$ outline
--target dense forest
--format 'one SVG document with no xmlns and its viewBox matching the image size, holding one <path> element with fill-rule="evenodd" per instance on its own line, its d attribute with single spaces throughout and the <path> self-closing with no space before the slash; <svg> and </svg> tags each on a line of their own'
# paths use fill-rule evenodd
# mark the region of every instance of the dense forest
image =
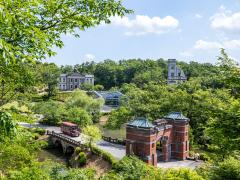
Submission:
<svg viewBox="0 0 240 180">
<path fill-rule="evenodd" d="M 81 31 L 98 25 L 102 23 L 110 23 L 110 17 L 117 15 L 122 16 L 133 12 L 123 6 L 121 2 L 112 0 L 60 1 L 21 0 L 15 1 L 7 0 L 0 3 L 0 141 L 0 179 L 30 180 L 55 179 L 53 180 L 76 179 L 169 179 L 240 179 L 240 83 L 240 69 L 238 64 L 228 56 L 223 48 L 217 59 L 217 64 L 190 62 L 191 63 L 177 62 L 188 78 L 187 82 L 177 85 L 168 85 L 166 81 L 167 73 L 167 61 L 163 59 L 155 60 L 148 59 L 108 60 L 99 63 L 89 62 L 73 66 L 63 66 L 59 67 L 53 63 L 43 63 L 41 60 L 54 55 L 53 47 L 64 47 L 61 38 L 62 34 L 71 34 L 78 38 Z M 194 170 L 181 168 L 177 169 L 158 169 L 148 165 L 133 156 L 126 157 L 118 161 L 108 154 L 96 148 L 93 143 L 101 138 L 101 131 L 95 126 L 102 115 L 100 109 L 103 103 L 102 99 L 95 99 L 87 94 L 85 90 L 94 90 L 100 90 L 121 91 L 124 95 L 121 100 L 121 107 L 111 112 L 105 127 L 114 130 L 119 128 L 134 117 L 141 116 L 146 117 L 151 121 L 161 117 L 172 111 L 180 111 L 190 119 L 190 125 L 191 153 L 199 152 L 204 165 Z M 74 168 L 56 162 L 39 160 L 38 154 L 41 150 L 49 148 L 50 144 L 46 141 L 45 130 L 40 128 L 24 128 L 18 124 L 22 122 L 31 124 L 38 123 L 58 126 L 64 119 L 70 119 L 79 126 L 88 137 L 89 141 L 86 145 L 88 149 L 86 155 L 81 148 L 75 150 L 76 159 L 80 164 L 80 168 Z M 84 74 L 95 74 L 95 86 L 82 85 L 82 90 L 67 93 L 59 92 L 58 85 L 60 73 L 78 72 Z M 86 166 L 87 161 L 93 154 L 98 156 L 110 164 L 107 172 L 97 176 L 97 170 Z"/>
</svg>

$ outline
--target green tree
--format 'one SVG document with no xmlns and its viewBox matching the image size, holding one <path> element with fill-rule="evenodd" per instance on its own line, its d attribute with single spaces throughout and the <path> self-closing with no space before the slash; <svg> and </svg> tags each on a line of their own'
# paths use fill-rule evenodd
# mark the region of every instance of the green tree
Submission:
<svg viewBox="0 0 240 180">
<path fill-rule="evenodd" d="M 67 118 L 68 120 L 77 124 L 81 127 L 84 127 L 88 125 L 92 124 L 92 118 L 88 113 L 86 110 L 79 108 L 73 107 L 75 108 L 71 108 L 67 110 Z"/>
<path fill-rule="evenodd" d="M 67 113 L 65 107 L 66 106 L 62 103 L 50 100 L 50 101 L 38 103 L 34 106 L 34 111 L 39 114 L 42 114 L 44 117 L 42 121 L 42 123 L 44 123 L 52 125 L 56 125 L 61 123 L 65 118 Z"/>
<path fill-rule="evenodd" d="M 49 63 L 45 63 L 40 66 L 41 76 L 42 83 L 46 85 L 47 87 L 48 97 L 49 97 L 53 96 L 59 82 L 60 72 L 59 68 L 53 63 L 47 64 Z"/>
<path fill-rule="evenodd" d="M 90 27 L 96 26 L 102 22 L 110 23 L 109 17 L 116 15 L 122 16 L 131 11 L 123 7 L 120 1 L 106 0 L 91 0 L 83 1 L 79 0 L 59 1 L 43 1 L 37 0 L 23 1 L 25 0 L 13 1 L 8 0 L 0 3 L 0 22 L 1 26 L 0 29 L 1 33 L 0 44 L 0 60 L 3 61 L 10 62 L 28 60 L 33 60 L 45 58 L 47 54 L 50 56 L 55 54 L 52 49 L 53 46 L 62 47 L 63 43 L 61 39 L 61 34 L 69 33 L 78 36 L 79 32 L 76 30 L 84 30 Z"/>
<path fill-rule="evenodd" d="M 120 128 L 122 124 L 126 123 L 131 120 L 132 116 L 131 111 L 130 111 L 125 107 L 120 107 L 119 109 L 112 111 L 108 120 L 106 124 L 106 127 L 110 129 L 115 129 Z"/>
<path fill-rule="evenodd" d="M 98 127 L 92 125 L 90 126 L 86 126 L 83 130 L 83 134 L 87 135 L 86 136 L 86 139 L 91 150 L 92 152 L 92 144 L 98 140 L 100 140 L 101 139 L 102 133 Z"/>
</svg>

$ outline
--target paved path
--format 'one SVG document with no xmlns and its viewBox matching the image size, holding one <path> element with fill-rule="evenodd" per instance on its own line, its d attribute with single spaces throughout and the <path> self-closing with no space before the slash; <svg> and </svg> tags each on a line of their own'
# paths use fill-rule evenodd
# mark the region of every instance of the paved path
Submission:
<svg viewBox="0 0 240 180">
<path fill-rule="evenodd" d="M 96 145 L 101 149 L 113 155 L 116 159 L 120 160 L 121 159 L 126 155 L 125 146 L 111 143 L 101 140 L 102 141 L 97 142 Z"/>
<path fill-rule="evenodd" d="M 164 168 L 187 168 L 194 169 L 199 166 L 203 164 L 203 161 L 198 161 L 198 162 L 191 160 L 178 161 L 176 160 L 172 160 L 169 162 L 159 162 L 157 165 L 157 167 Z"/>
</svg>

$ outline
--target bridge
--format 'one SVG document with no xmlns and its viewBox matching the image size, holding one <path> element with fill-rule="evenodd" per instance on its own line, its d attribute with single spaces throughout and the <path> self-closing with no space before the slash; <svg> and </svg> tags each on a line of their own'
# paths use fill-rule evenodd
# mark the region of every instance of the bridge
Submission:
<svg viewBox="0 0 240 180">
<path fill-rule="evenodd" d="M 61 147 L 63 151 L 64 154 L 72 154 L 74 151 L 76 147 L 80 147 L 83 150 L 88 148 L 84 143 L 78 140 L 75 140 L 70 137 L 67 136 L 59 133 L 57 133 L 53 131 L 47 131 L 47 135 L 51 136 L 50 137 L 51 142 L 57 147 Z"/>
</svg>

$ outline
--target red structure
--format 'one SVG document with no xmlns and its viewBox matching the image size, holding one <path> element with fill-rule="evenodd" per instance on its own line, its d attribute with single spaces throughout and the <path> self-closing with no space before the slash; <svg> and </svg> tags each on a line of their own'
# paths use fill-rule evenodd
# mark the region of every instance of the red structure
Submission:
<svg viewBox="0 0 240 180">
<path fill-rule="evenodd" d="M 62 133 L 73 137 L 78 137 L 80 134 L 79 130 L 78 125 L 70 122 L 63 122 L 61 125 L 61 129 Z"/>
<path fill-rule="evenodd" d="M 189 123 L 189 119 L 185 117 L 179 112 L 175 112 L 168 115 L 161 119 L 159 119 L 151 123 L 145 118 L 139 118 L 132 121 L 127 124 L 126 131 L 126 154 L 129 155 L 133 154 L 139 157 L 144 161 L 149 164 L 156 166 L 158 161 L 168 161 L 171 159 L 176 159 L 183 160 L 188 157 L 189 149 L 188 129 Z"/>
</svg>

